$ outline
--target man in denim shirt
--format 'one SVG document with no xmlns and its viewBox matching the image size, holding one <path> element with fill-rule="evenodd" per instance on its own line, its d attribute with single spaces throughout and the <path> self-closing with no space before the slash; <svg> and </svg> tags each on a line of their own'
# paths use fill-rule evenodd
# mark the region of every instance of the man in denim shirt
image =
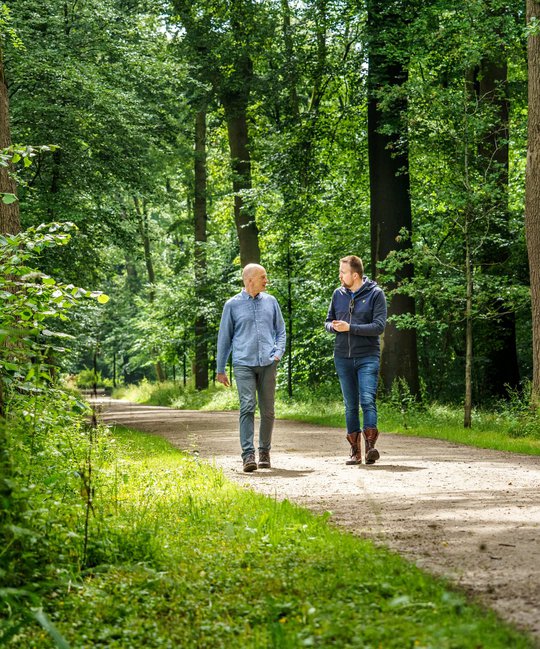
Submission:
<svg viewBox="0 0 540 649">
<path fill-rule="evenodd" d="M 376 396 L 379 372 L 380 346 L 379 337 L 383 332 L 386 324 L 387 308 L 385 294 L 376 282 L 363 275 L 363 262 L 358 256 L 350 255 L 341 259 L 339 277 L 342 286 L 334 291 L 328 312 L 325 326 L 327 331 L 335 334 L 334 362 L 339 379 L 344 400 L 347 432 L 347 439 L 351 447 L 351 458 L 346 464 L 362 464 L 362 434 L 365 440 L 366 464 L 372 464 L 381 457 L 375 445 L 378 438 Z M 363 428 L 360 427 L 359 405 L 363 414 Z"/>
<path fill-rule="evenodd" d="M 277 364 L 284 354 L 286 339 L 285 325 L 279 305 L 275 298 L 265 293 L 268 281 L 265 268 L 257 264 L 247 264 L 242 275 L 245 288 L 225 303 L 219 329 L 217 349 L 217 380 L 228 388 L 230 384 L 226 372 L 227 361 L 232 350 L 232 360 L 240 402 L 239 428 L 244 472 L 250 472 L 260 468 L 271 468 L 270 458 L 271 440 L 275 416 L 274 411 Z M 254 434 L 254 419 L 258 396 L 260 412 L 259 447 L 259 464 L 255 459 Z"/>
</svg>

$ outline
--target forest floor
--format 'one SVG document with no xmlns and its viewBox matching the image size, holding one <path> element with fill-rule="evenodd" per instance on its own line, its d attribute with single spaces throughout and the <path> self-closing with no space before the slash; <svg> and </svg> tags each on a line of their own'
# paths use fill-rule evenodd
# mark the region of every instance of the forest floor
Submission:
<svg viewBox="0 0 540 649">
<path fill-rule="evenodd" d="M 395 551 L 428 572 L 446 578 L 483 604 L 492 608 L 504 619 L 540 638 L 540 461 L 537 457 L 473 448 L 437 440 L 381 433 L 377 446 L 382 458 L 373 466 L 344 466 L 349 450 L 342 430 L 277 419 L 273 436 L 272 469 L 243 474 L 239 451 L 238 412 L 183 411 L 102 399 L 97 402 L 104 421 L 159 435 L 167 439 L 177 448 L 194 453 L 223 469 L 224 475 L 233 481 L 279 500 L 287 499 L 317 513 L 331 512 L 331 521 L 349 531 Z"/>
</svg>

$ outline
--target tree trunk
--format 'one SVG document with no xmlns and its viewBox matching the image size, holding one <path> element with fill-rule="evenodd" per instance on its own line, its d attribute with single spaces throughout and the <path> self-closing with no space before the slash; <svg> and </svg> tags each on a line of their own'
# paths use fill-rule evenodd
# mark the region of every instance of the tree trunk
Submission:
<svg viewBox="0 0 540 649">
<path fill-rule="evenodd" d="M 473 294 L 473 270 L 470 252 L 470 243 L 468 237 L 468 231 L 466 228 L 465 235 L 466 296 L 466 341 L 465 364 L 465 390 L 464 413 L 464 428 L 471 428 L 472 422 L 472 374 L 473 352 L 472 312 Z"/>
<path fill-rule="evenodd" d="M 507 81 L 507 63 L 486 59 L 480 67 L 476 76 L 476 90 L 479 101 L 489 103 L 494 109 L 496 114 L 491 131 L 480 147 L 480 155 L 489 174 L 494 174 L 501 189 L 501 193 L 495 196 L 493 204 L 486 207 L 498 218 L 495 222 L 495 232 L 503 245 L 491 244 L 481 257 L 481 261 L 489 273 L 497 275 L 506 270 L 509 259 L 509 249 L 506 243 L 510 240 L 508 202 L 509 134 L 509 114 Z M 503 397 L 508 396 L 507 386 L 515 389 L 519 386 L 520 378 L 516 340 L 516 321 L 514 312 L 508 314 L 508 306 L 501 298 L 493 307 L 500 314 L 482 326 L 482 336 L 486 342 L 484 388 L 488 396 Z"/>
<path fill-rule="evenodd" d="M 56 220 L 56 216 L 58 201 L 58 196 L 60 189 L 60 173 L 61 167 L 62 151 L 59 149 L 52 153 L 52 166 L 51 181 L 48 204 L 48 210 L 49 218 L 52 222 Z"/>
<path fill-rule="evenodd" d="M 245 26 L 242 22 L 243 18 L 241 10 L 236 14 L 233 3 L 231 26 L 235 41 L 239 49 L 235 57 L 233 73 L 222 85 L 220 98 L 224 109 L 228 133 L 233 181 L 235 221 L 239 243 L 241 265 L 260 262 L 260 252 L 254 205 L 250 200 L 246 201 L 243 194 L 249 193 L 252 188 L 251 163 L 247 112 L 253 75 L 253 63 L 243 44 L 250 38 L 244 34 Z"/>
<path fill-rule="evenodd" d="M 143 245 L 145 263 L 147 270 L 148 279 L 150 286 L 150 301 L 153 302 L 154 298 L 154 292 L 155 276 L 151 254 L 148 221 L 148 217 L 145 200 L 141 203 L 136 195 L 133 199 L 138 219 L 138 225 Z"/>
<path fill-rule="evenodd" d="M 21 228 L 19 208 L 18 200 L 8 205 L 2 201 L 3 193 L 16 194 L 16 184 L 14 180 L 10 175 L 11 165 L 7 167 L 0 166 L 0 234 L 15 234 L 20 232 Z M 9 96 L 4 72 L 2 48 L 0 46 L 0 151 L 11 146 L 11 138 L 9 116 Z"/>
<path fill-rule="evenodd" d="M 195 264 L 195 297 L 197 308 L 195 319 L 195 386 L 197 390 L 207 389 L 208 385 L 208 356 L 207 323 L 204 311 L 204 302 L 206 291 L 207 259 L 206 249 L 207 233 L 207 206 L 206 202 L 207 180 L 206 157 L 206 110 L 201 110 L 196 113 L 195 128 L 194 193 L 194 222 L 195 244 L 194 260 Z"/>
<path fill-rule="evenodd" d="M 533 358 L 533 372 L 532 395 L 533 403 L 540 408 L 540 35 L 528 35 L 528 143 L 526 173 L 525 212 L 525 227 L 530 273 L 532 318 Z M 534 0 L 527 0 L 527 25 L 533 18 L 540 21 L 540 4 Z"/>
<path fill-rule="evenodd" d="M 381 34 L 388 29 L 400 27 L 400 15 L 384 10 L 385 4 L 382 0 L 369 0 L 368 5 L 369 60 L 368 77 L 368 153 L 369 157 L 371 212 L 371 275 L 377 280 L 379 262 L 384 261 L 391 251 L 408 249 L 412 246 L 410 237 L 400 237 L 400 231 L 404 229 L 411 234 L 412 226 L 408 164 L 408 146 L 406 142 L 406 127 L 400 118 L 407 109 L 406 99 L 395 100 L 391 107 L 383 111 L 378 104 L 377 92 L 386 86 L 398 87 L 406 81 L 407 73 L 401 62 L 391 58 L 385 50 L 386 43 L 381 40 Z M 399 329 L 390 322 L 386 328 L 381 363 L 381 374 L 385 390 L 389 391 L 395 379 L 401 378 L 405 379 L 412 394 L 419 394 L 419 386 L 416 329 Z M 388 315 L 415 314 L 414 299 L 404 295 L 394 295 L 389 302 Z M 392 289 L 413 276 L 412 265 L 407 265 L 397 274 L 395 282 L 388 287 Z M 381 133 L 381 128 L 392 124 L 392 134 Z"/>
<path fill-rule="evenodd" d="M 246 201 L 241 193 L 252 190 L 251 165 L 247 119 L 246 113 L 248 105 L 240 101 L 235 103 L 234 97 L 229 97 L 224 104 L 227 125 L 233 177 L 234 205 L 234 213 L 240 251 L 240 260 L 242 267 L 249 263 L 260 263 L 260 252 L 258 240 L 258 230 L 255 219 L 255 206 Z"/>
<path fill-rule="evenodd" d="M 288 360 L 287 367 L 287 388 L 288 396 L 292 398 L 293 394 L 293 365 L 292 361 L 293 341 L 293 321 L 294 323 L 293 312 L 292 285 L 293 274 L 291 253 L 290 246 L 290 237 L 288 237 L 287 244 L 287 309 L 287 356 Z"/>
<path fill-rule="evenodd" d="M 133 200 L 138 218 L 139 231 L 142 239 L 143 245 L 145 262 L 147 270 L 148 280 L 150 286 L 149 295 L 149 302 L 153 304 L 155 297 L 155 275 L 151 253 L 147 209 L 145 200 L 142 201 L 142 205 L 137 196 L 133 196 Z M 154 364 L 157 379 L 160 383 L 165 381 L 166 377 L 160 360 L 156 360 Z M 157 357 L 157 352 L 154 348 L 153 352 Z"/>
<path fill-rule="evenodd" d="M 2 380 L 0 375 L 0 531 L 2 540 L 5 541 L 4 528 L 13 505 L 11 481 L 13 470 L 7 434 L 6 405 Z M 0 150 L 8 148 L 11 144 L 11 140 L 9 120 L 9 100 L 3 65 L 3 52 L 0 46 Z M 0 194 L 0 234 L 17 234 L 21 229 L 18 201 L 5 205 Z M 8 175 L 9 167 L 0 166 L 0 193 L 16 194 L 16 186 L 14 180 Z"/>
</svg>

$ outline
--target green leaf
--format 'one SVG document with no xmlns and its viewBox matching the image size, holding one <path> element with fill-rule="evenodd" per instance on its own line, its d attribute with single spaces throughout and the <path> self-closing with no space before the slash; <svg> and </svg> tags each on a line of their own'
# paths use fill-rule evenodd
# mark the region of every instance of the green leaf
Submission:
<svg viewBox="0 0 540 649">
<path fill-rule="evenodd" d="M 53 640 L 56 646 L 60 649 L 70 649 L 70 645 L 68 643 L 41 608 L 33 611 L 33 616 L 39 623 L 43 628 L 49 634 Z"/>
<path fill-rule="evenodd" d="M 105 294 L 101 294 L 97 296 L 97 301 L 101 304 L 106 304 L 110 299 L 108 295 Z"/>
<path fill-rule="evenodd" d="M 16 364 L 5 361 L 0 361 L 0 365 L 1 365 L 7 370 L 13 371 L 17 371 L 20 367 Z"/>
<path fill-rule="evenodd" d="M 16 195 L 9 193 L 5 193 L 2 198 L 2 202 L 5 204 L 11 204 L 17 201 L 17 199 Z"/>
<path fill-rule="evenodd" d="M 46 336 L 50 337 L 51 336 L 55 336 L 60 338 L 69 339 L 76 339 L 73 335 L 62 332 L 57 332 L 46 329 L 44 329 L 41 333 Z"/>
</svg>

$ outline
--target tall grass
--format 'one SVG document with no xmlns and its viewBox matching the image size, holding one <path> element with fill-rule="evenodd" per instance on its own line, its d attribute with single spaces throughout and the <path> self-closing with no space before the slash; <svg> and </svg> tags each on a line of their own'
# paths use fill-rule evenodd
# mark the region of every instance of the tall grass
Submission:
<svg viewBox="0 0 540 649">
<path fill-rule="evenodd" d="M 370 543 L 330 527 L 326 516 L 316 516 L 285 501 L 280 503 L 229 483 L 220 471 L 180 452 L 158 437 L 121 429 L 106 434 L 108 454 L 100 468 L 86 568 L 76 571 L 73 557 L 65 556 L 63 565 L 51 556 L 48 560 L 65 571 L 51 577 L 43 600 L 44 614 L 73 648 L 143 648 L 172 647 L 197 648 L 380 647 L 387 649 L 410 647 L 504 649 L 534 647 L 533 640 L 500 622 L 495 615 L 467 602 L 466 597 L 387 551 L 376 548 Z M 51 639 L 38 624 L 23 627 L 4 646 L 31 649 L 51 647 Z M 68 528 L 74 535 L 80 533 L 67 507 L 60 507 L 55 527 L 47 532 L 51 537 Z M 50 496 L 57 499 L 61 496 L 53 485 Z"/>
</svg>

